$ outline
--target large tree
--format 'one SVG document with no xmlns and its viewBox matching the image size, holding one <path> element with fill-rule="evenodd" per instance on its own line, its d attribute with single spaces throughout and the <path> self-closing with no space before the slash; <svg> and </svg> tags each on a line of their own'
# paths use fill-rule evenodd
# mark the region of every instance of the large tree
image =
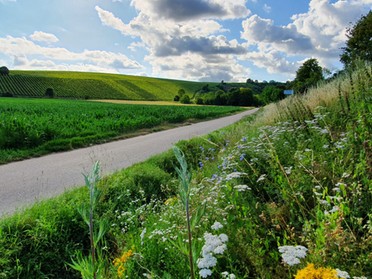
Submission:
<svg viewBox="0 0 372 279">
<path fill-rule="evenodd" d="M 349 67 L 358 59 L 369 61 L 372 61 L 372 10 L 366 15 L 361 17 L 352 28 L 348 28 L 346 34 L 348 39 L 346 43 L 346 47 L 343 48 L 343 52 L 340 60 L 344 63 L 345 67 Z"/>
<path fill-rule="evenodd" d="M 293 89 L 294 89 L 296 93 L 303 93 L 309 88 L 316 85 L 318 82 L 324 79 L 323 75 L 323 71 L 316 58 L 312 58 L 305 61 L 302 66 L 298 69 L 296 73 L 296 77 L 293 83 Z"/>
</svg>

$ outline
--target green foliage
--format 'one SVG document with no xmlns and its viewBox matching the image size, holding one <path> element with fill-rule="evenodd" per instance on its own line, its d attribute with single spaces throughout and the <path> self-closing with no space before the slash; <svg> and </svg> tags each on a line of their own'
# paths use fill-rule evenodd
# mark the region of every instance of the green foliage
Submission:
<svg viewBox="0 0 372 279">
<path fill-rule="evenodd" d="M 54 98 L 55 95 L 54 90 L 53 88 L 47 88 L 45 94 L 45 96 L 50 98 Z"/>
<path fill-rule="evenodd" d="M 0 154 L 0 161 L 4 162 L 12 159 L 13 155 L 8 160 L 9 154 L 25 156 L 21 153 L 28 149 L 28 156 L 35 154 L 44 154 L 50 152 L 65 150 L 86 146 L 92 143 L 97 143 L 123 135 L 135 132 L 141 129 L 150 129 L 166 123 L 179 123 L 191 118 L 200 119 L 219 116 L 236 110 L 232 108 L 211 108 L 168 106 L 130 105 L 88 102 L 67 100 L 18 99 L 4 99 L 0 104 L 0 148 L 4 150 Z"/>
<path fill-rule="evenodd" d="M 346 67 L 352 66 L 358 59 L 365 61 L 372 61 L 372 10 L 366 15 L 362 16 L 355 24 L 353 27 L 347 30 L 347 35 L 348 39 L 346 43 L 346 47 L 343 48 L 343 52 L 340 59 Z"/>
<path fill-rule="evenodd" d="M 268 104 L 274 102 L 276 102 L 284 98 L 284 96 L 283 89 L 270 85 L 269 85 L 265 87 L 261 95 L 260 94 L 260 99 L 262 100 L 264 104 Z"/>
<path fill-rule="evenodd" d="M 184 96 L 186 94 L 185 90 L 181 88 L 182 89 L 179 89 L 177 94 L 179 94 L 177 95 L 181 97 Z"/>
<path fill-rule="evenodd" d="M 293 86 L 296 93 L 303 93 L 308 89 L 311 87 L 316 86 L 318 82 L 324 79 L 323 75 L 323 71 L 317 60 L 318 59 L 312 58 L 304 62 L 302 66 L 297 70 L 295 79 L 293 82 Z"/>
<path fill-rule="evenodd" d="M 37 204 L 32 208 L 1 220 L 0 225 L 0 278 L 51 278 L 52 274 L 57 278 L 79 278 L 78 273 L 68 268 L 66 263 L 77 249 L 82 250 L 88 249 L 89 245 L 85 239 L 88 239 L 84 224 L 76 210 L 75 205 L 84 199 L 81 190 L 75 190 L 55 199 L 51 202 L 44 202 Z"/>
<path fill-rule="evenodd" d="M 77 251 L 76 257 L 72 259 L 72 264 L 69 264 L 72 268 L 80 272 L 83 279 L 100 278 L 104 278 L 105 270 L 105 266 L 104 264 L 105 260 L 102 253 L 102 243 L 104 243 L 104 237 L 109 227 L 107 222 L 103 219 L 99 219 L 95 211 L 100 197 L 101 191 L 96 187 L 100 179 L 100 167 L 98 161 L 94 165 L 90 174 L 84 175 L 85 183 L 89 191 L 89 206 L 83 205 L 78 210 L 81 216 L 88 227 L 89 231 L 90 249 L 90 253 L 87 257 L 82 255 L 81 251 Z"/>
<path fill-rule="evenodd" d="M 214 92 L 198 94 L 197 93 L 196 98 L 197 102 L 206 104 L 207 105 L 230 106 L 255 106 L 260 104 L 257 98 L 253 93 L 253 89 L 243 87 L 241 88 L 233 87 L 227 92 L 220 89 Z"/>
<path fill-rule="evenodd" d="M 184 96 L 180 97 L 180 103 L 185 104 L 190 104 L 191 102 L 190 97 L 187 95 L 182 95 Z"/>
<path fill-rule="evenodd" d="M 10 71 L 9 70 L 6 66 L 2 66 L 1 68 L 0 66 L 0 76 L 8 76 Z"/>
</svg>

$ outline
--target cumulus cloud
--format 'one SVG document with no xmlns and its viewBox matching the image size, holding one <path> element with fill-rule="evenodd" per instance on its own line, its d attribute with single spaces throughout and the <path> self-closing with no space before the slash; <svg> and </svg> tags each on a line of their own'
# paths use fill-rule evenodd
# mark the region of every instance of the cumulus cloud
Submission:
<svg viewBox="0 0 372 279">
<path fill-rule="evenodd" d="M 95 6 L 95 8 L 102 23 L 107 26 L 111 27 L 125 34 L 130 33 L 130 31 L 129 27 L 124 24 L 120 19 L 114 16 L 114 14 L 108 11 L 102 9 L 98 6 Z"/>
<path fill-rule="evenodd" d="M 37 41 L 49 43 L 54 43 L 59 41 L 59 39 L 53 34 L 47 33 L 40 31 L 35 31 L 30 37 L 33 41 Z"/>
<path fill-rule="evenodd" d="M 248 69 L 238 64 L 232 56 L 211 55 L 206 57 L 196 53 L 188 53 L 174 57 L 161 57 L 149 56 L 145 59 L 153 66 L 153 73 L 156 75 L 162 75 L 166 74 L 167 77 L 176 79 L 182 77 L 189 80 L 210 81 L 217 81 L 222 80 L 226 81 L 230 80 L 239 81 L 245 81 L 247 77 L 250 73 Z"/>
<path fill-rule="evenodd" d="M 27 68 L 36 68 L 63 69 L 93 71 L 118 72 L 122 69 L 143 69 L 142 65 L 120 53 L 96 50 L 85 50 L 81 52 L 73 52 L 64 48 L 52 47 L 43 47 L 24 37 L 16 37 L 8 36 L 4 38 L 0 38 L 0 52 L 8 56 L 14 57 L 14 66 L 24 69 Z M 56 64 L 61 65 L 63 66 L 57 66 Z"/>
<path fill-rule="evenodd" d="M 257 47 L 257 51 L 246 56 L 248 58 L 253 60 L 255 64 L 267 69 L 270 72 L 280 72 L 287 69 L 289 70 L 295 66 L 290 63 L 290 58 L 296 57 L 298 63 L 306 58 L 314 57 L 318 59 L 324 67 L 333 68 L 338 63 L 340 52 L 346 41 L 346 30 L 350 22 L 354 22 L 360 18 L 362 14 L 366 14 L 371 8 L 372 0 L 366 0 L 362 1 L 354 0 L 339 0 L 332 3 L 328 0 L 311 0 L 309 4 L 309 8 L 306 13 L 298 14 L 292 16 L 292 22 L 284 26 L 276 26 L 272 20 L 262 18 L 257 15 L 253 15 L 246 19 L 242 23 L 243 30 L 241 33 L 241 38 L 246 40 L 248 45 Z M 269 59 L 271 66 L 260 60 L 264 58 Z"/>
<path fill-rule="evenodd" d="M 132 5 L 138 10 L 138 15 L 129 22 L 125 23 L 111 12 L 105 10 L 98 6 L 95 8 L 103 25 L 109 26 L 125 35 L 139 38 L 140 43 L 131 44 L 130 49 L 135 50 L 139 45 L 148 51 L 146 58 L 152 66 L 155 75 L 163 71 L 175 78 L 208 79 L 224 77 L 224 80 L 229 80 L 228 77 L 232 78 L 237 73 L 236 69 L 240 67 L 235 57 L 246 53 L 247 49 L 234 40 L 229 40 L 222 34 L 228 32 L 216 19 L 240 18 L 251 13 L 245 6 L 245 0 L 174 0 L 160 0 L 156 1 L 148 0 L 132 0 Z M 231 64 L 231 67 L 220 67 L 211 61 L 217 59 Z M 192 57 L 199 62 L 189 62 Z M 208 73 L 201 73 L 201 69 L 208 70 Z M 231 70 L 231 73 L 223 73 L 223 70 Z M 181 65 L 187 67 L 183 69 L 176 65 Z M 197 64 L 198 70 L 193 70 Z M 166 70 L 172 65 L 171 70 Z M 246 71 L 238 69 L 242 73 Z"/>
<path fill-rule="evenodd" d="M 208 18 L 229 19 L 234 18 L 241 18 L 247 16 L 250 12 L 246 7 L 245 0 L 159 0 L 155 1 L 151 0 L 132 0 L 132 5 L 138 10 L 146 13 L 150 16 L 154 16 L 177 21 L 182 21 L 199 18 L 205 19 Z"/>
<path fill-rule="evenodd" d="M 257 15 L 253 15 L 242 23 L 243 27 L 242 38 L 246 39 L 249 44 L 272 44 L 278 49 L 285 52 L 292 52 L 294 53 L 313 50 L 313 46 L 309 37 L 298 32 L 296 28 L 292 25 L 284 26 L 275 26 L 272 20 L 268 19 L 263 19 Z"/>
</svg>

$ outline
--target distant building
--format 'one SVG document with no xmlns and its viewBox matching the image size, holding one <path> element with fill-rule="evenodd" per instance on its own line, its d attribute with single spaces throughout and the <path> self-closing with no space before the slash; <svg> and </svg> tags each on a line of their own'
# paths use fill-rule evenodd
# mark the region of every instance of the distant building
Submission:
<svg viewBox="0 0 372 279">
<path fill-rule="evenodd" d="M 294 90 L 292 89 L 290 90 L 285 90 L 283 91 L 284 95 L 293 95 L 294 94 Z"/>
</svg>

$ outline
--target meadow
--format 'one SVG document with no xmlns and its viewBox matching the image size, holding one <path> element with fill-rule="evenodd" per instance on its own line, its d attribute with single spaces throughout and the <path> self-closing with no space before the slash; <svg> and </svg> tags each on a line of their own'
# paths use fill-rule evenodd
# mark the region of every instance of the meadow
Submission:
<svg viewBox="0 0 372 279">
<path fill-rule="evenodd" d="M 156 100 L 173 101 L 173 99 L 180 89 L 184 90 L 186 94 L 192 96 L 204 83 L 188 81 L 174 80 L 147 77 L 112 74 L 97 73 L 75 72 L 51 71 L 23 71 L 15 70 L 10 72 L 10 76 L 0 76 L 0 94 L 10 93 L 14 96 L 33 97 L 44 97 L 47 88 L 52 88 L 56 96 L 60 98 L 89 99 L 115 99 L 138 100 Z"/>
<path fill-rule="evenodd" d="M 194 106 L 170 106 L 116 104 L 71 100 L 26 98 L 28 99 L 14 98 L 2 98 L 0 102 L 0 164 L 14 160 L 58 151 L 67 150 L 129 136 L 141 132 L 163 129 L 170 126 L 190 120 L 196 121 L 204 119 L 217 117 L 238 111 L 239 108 L 208 107 Z"/>
<path fill-rule="evenodd" d="M 366 64 L 310 91 L 302 96 L 294 96 L 263 108 L 257 115 L 249 117 L 231 126 L 202 137 L 179 142 L 174 149 L 107 177 L 100 177 L 100 167 L 97 163 L 85 177 L 87 185 L 50 200 L 43 201 L 28 209 L 2 219 L 0 223 L 0 278 L 248 278 L 287 279 L 318 278 L 326 279 L 349 278 L 372 278 L 372 142 L 372 65 Z"/>
</svg>

